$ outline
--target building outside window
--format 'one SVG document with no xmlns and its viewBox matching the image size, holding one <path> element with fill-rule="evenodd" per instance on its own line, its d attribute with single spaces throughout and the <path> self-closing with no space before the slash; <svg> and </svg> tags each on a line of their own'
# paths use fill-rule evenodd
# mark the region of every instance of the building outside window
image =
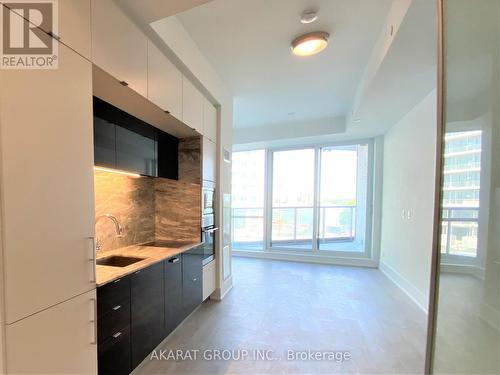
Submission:
<svg viewBox="0 0 500 375">
<path fill-rule="evenodd" d="M 445 134 L 443 200 L 441 249 L 444 259 L 448 256 L 455 256 L 475 258 L 477 256 L 480 195 L 481 173 L 482 131 L 474 131 L 452 132 Z"/>
</svg>

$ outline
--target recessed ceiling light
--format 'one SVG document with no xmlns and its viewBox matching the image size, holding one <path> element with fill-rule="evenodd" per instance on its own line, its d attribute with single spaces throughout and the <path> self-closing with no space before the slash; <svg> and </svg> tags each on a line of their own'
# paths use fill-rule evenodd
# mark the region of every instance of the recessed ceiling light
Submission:
<svg viewBox="0 0 500 375">
<path fill-rule="evenodd" d="M 301 20 L 300 20 L 302 24 L 309 24 L 315 22 L 318 18 L 317 12 L 313 10 L 306 10 L 302 13 L 301 18 Z"/>
<path fill-rule="evenodd" d="M 325 49 L 328 43 L 329 34 L 325 32 L 315 32 L 307 34 L 298 37 L 292 41 L 291 47 L 294 54 L 300 56 L 308 56 L 316 54 L 320 52 Z"/>
</svg>

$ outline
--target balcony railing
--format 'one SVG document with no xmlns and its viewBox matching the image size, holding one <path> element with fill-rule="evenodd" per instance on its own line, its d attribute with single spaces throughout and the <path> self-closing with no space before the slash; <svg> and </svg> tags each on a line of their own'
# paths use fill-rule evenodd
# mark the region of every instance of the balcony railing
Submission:
<svg viewBox="0 0 500 375">
<path fill-rule="evenodd" d="M 479 207 L 444 207 L 442 214 L 441 250 L 441 254 L 455 255 L 473 257 L 477 256 L 477 246 L 479 219 Z"/>
<path fill-rule="evenodd" d="M 313 206 L 296 206 L 292 207 L 272 207 L 272 243 L 279 246 L 296 245 L 311 243 L 313 235 L 314 210 Z M 319 207 L 318 240 L 323 243 L 354 241 L 356 234 L 356 205 L 329 205 Z M 263 240 L 264 211 L 262 207 L 249 207 L 245 208 L 233 208 L 233 243 L 257 243 Z"/>
</svg>

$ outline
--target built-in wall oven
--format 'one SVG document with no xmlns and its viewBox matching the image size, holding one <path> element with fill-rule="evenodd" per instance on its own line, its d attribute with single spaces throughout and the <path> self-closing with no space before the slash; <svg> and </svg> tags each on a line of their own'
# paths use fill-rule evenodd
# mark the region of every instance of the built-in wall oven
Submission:
<svg viewBox="0 0 500 375">
<path fill-rule="evenodd" d="M 203 257 L 203 264 L 205 265 L 214 259 L 215 255 L 215 234 L 218 229 L 215 225 L 215 186 L 211 183 L 205 181 L 202 191 L 202 220 L 201 237 L 203 243 L 200 247 Z"/>
<path fill-rule="evenodd" d="M 214 215 L 214 202 L 215 190 L 212 184 L 209 184 L 206 182 L 203 183 L 207 184 L 203 186 L 202 193 L 202 213 L 203 217 L 207 216 L 208 215 Z"/>
</svg>

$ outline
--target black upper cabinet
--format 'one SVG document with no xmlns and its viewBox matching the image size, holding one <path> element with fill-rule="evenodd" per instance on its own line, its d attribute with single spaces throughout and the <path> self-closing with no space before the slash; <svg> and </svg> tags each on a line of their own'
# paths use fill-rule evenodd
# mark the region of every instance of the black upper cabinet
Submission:
<svg viewBox="0 0 500 375">
<path fill-rule="evenodd" d="M 94 162 L 96 165 L 112 168 L 116 167 L 116 126 L 109 122 L 100 118 L 94 118 Z"/>
<path fill-rule="evenodd" d="M 157 159 L 156 155 L 157 143 L 155 140 L 121 127 L 117 126 L 116 129 L 116 165 L 118 169 L 125 170 L 130 170 L 143 175 L 152 176 L 158 176 L 157 169 Z"/>
<path fill-rule="evenodd" d="M 178 179 L 178 139 L 95 97 L 94 98 L 94 155 L 95 165 L 104 167 L 113 168 L 148 176 Z"/>
<path fill-rule="evenodd" d="M 179 140 L 167 133 L 163 132 L 159 132 L 158 137 L 158 148 L 157 152 L 158 164 L 158 176 L 173 179 L 178 181 L 178 152 Z"/>
</svg>

